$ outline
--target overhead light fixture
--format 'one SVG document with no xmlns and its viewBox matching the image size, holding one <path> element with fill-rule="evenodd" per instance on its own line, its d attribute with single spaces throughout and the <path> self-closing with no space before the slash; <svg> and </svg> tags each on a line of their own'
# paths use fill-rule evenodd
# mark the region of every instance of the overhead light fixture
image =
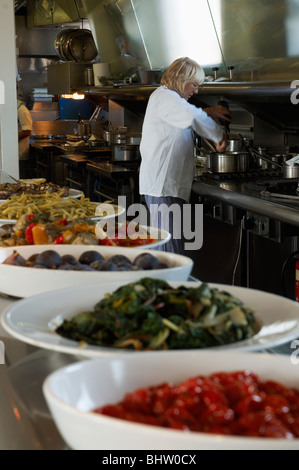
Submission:
<svg viewBox="0 0 299 470">
<path fill-rule="evenodd" d="M 63 99 L 64 98 L 69 99 L 81 100 L 85 99 L 85 95 L 83 94 L 78 94 L 77 92 L 73 94 L 65 94 L 61 95 Z"/>
</svg>

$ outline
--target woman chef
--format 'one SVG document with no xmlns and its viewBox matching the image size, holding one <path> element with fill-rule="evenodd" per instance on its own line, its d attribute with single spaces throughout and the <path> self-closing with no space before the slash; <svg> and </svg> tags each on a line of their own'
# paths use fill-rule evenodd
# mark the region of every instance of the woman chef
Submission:
<svg viewBox="0 0 299 470">
<path fill-rule="evenodd" d="M 217 152 L 223 152 L 228 146 L 223 130 L 218 123 L 220 118 L 230 122 L 231 114 L 227 108 L 220 106 L 203 109 L 188 103 L 192 95 L 198 93 L 199 86 L 203 84 L 205 77 L 204 71 L 199 64 L 185 56 L 174 61 L 163 75 L 161 81 L 161 86 L 154 91 L 149 98 L 142 129 L 142 137 L 140 145 L 141 161 L 139 186 L 141 195 L 145 195 L 145 200 L 151 216 L 151 225 L 167 230 L 173 235 L 171 241 L 161 246 L 162 250 L 183 254 L 184 250 L 183 222 L 182 218 L 183 210 L 183 205 L 189 202 L 192 184 L 195 174 L 194 143 L 194 133 L 215 142 Z M 181 220 L 176 220 L 169 209 L 174 204 L 179 205 Z M 178 236 L 175 230 L 176 224 L 182 227 Z"/>
</svg>

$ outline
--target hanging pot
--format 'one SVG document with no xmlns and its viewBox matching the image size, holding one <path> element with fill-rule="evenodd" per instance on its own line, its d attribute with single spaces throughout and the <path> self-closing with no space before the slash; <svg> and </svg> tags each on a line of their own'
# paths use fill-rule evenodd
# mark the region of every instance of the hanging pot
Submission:
<svg viewBox="0 0 299 470">
<path fill-rule="evenodd" d="M 97 50 L 91 31 L 86 29 L 77 29 L 65 29 L 59 32 L 55 40 L 55 49 L 60 59 L 64 61 L 81 62 L 89 62 L 96 58 L 97 54 Z"/>
<path fill-rule="evenodd" d="M 70 59 L 77 62 L 89 62 L 96 58 L 97 54 L 97 50 L 91 31 L 86 29 L 75 29 L 67 38 L 66 42 L 66 46 Z"/>
<path fill-rule="evenodd" d="M 54 45 L 55 45 L 55 49 L 60 59 L 64 61 L 69 61 L 68 51 L 64 49 L 64 46 L 66 42 L 68 35 L 74 30 L 70 29 L 64 29 L 60 31 L 56 37 Z"/>
</svg>

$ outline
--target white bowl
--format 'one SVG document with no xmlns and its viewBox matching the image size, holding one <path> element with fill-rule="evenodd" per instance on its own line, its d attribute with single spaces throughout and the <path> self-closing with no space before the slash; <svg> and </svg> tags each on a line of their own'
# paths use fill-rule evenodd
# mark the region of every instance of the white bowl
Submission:
<svg viewBox="0 0 299 470">
<path fill-rule="evenodd" d="M 156 250 L 144 250 L 140 248 L 128 248 L 80 245 L 31 245 L 6 248 L 0 248 L 0 288 L 3 293 L 20 297 L 26 297 L 67 287 L 72 287 L 99 283 L 99 284 L 119 281 L 130 282 L 148 276 L 169 281 L 187 281 L 193 267 L 193 262 L 190 258 L 172 253 L 158 251 Z M 78 259 L 83 252 L 90 250 L 99 252 L 107 259 L 114 255 L 119 254 L 125 255 L 132 261 L 142 253 L 150 253 L 155 256 L 161 261 L 168 263 L 172 267 L 163 269 L 131 271 L 100 271 L 96 272 L 80 271 L 70 271 L 47 269 L 32 268 L 3 264 L 3 262 L 15 250 L 27 260 L 33 254 L 42 252 L 49 249 L 57 251 L 61 255 L 70 254 L 74 256 Z"/>
<path fill-rule="evenodd" d="M 140 225 L 135 223 L 134 221 L 129 222 L 129 226 L 131 226 L 131 230 L 135 229 L 135 233 L 131 236 L 132 240 L 140 238 L 146 233 L 151 235 L 149 236 L 157 240 L 148 244 L 140 245 L 139 248 L 155 248 L 159 246 L 163 245 L 170 241 L 172 236 L 168 231 L 154 227 L 145 225 Z M 114 238 L 114 234 L 116 229 L 116 225 L 120 228 L 123 226 L 126 227 L 128 222 L 121 222 L 123 223 L 116 222 L 115 226 L 115 223 L 113 219 L 108 230 L 110 234 L 109 238 Z M 105 240 L 103 229 L 102 222 L 98 222 L 95 229 L 95 234 L 100 240 L 104 238 Z M 107 216 L 104 220 L 110 216 Z M 111 237 L 111 233 L 113 234 Z"/>
<path fill-rule="evenodd" d="M 43 391 L 52 416 L 64 440 L 72 449 L 79 450 L 203 450 L 290 450 L 299 448 L 299 439 L 288 440 L 286 439 L 227 436 L 194 432 L 187 432 L 134 423 L 93 413 L 92 410 L 102 405 L 122 400 L 126 392 L 131 392 L 141 387 L 146 387 L 168 381 L 178 383 L 199 374 L 208 375 L 214 372 L 251 369 L 263 380 L 271 379 L 291 387 L 299 388 L 299 378 L 296 365 L 292 364 L 290 357 L 266 354 L 221 352 L 191 351 L 165 352 L 150 352 L 145 355 L 125 355 L 84 361 L 72 364 L 54 372 L 44 382 Z"/>
</svg>

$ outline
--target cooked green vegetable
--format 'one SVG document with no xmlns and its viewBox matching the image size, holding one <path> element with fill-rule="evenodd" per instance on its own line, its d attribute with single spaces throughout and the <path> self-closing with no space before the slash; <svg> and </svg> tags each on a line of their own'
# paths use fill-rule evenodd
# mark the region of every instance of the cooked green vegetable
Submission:
<svg viewBox="0 0 299 470">
<path fill-rule="evenodd" d="M 243 304 L 241 300 L 229 294 L 210 287 L 206 283 L 194 288 L 182 286 L 175 288 L 171 287 L 166 281 L 149 278 L 144 278 L 139 281 L 128 284 L 107 295 L 95 305 L 93 311 L 83 312 L 69 320 L 65 320 L 56 330 L 58 334 L 73 340 L 106 347 L 123 348 L 142 350 L 203 348 L 231 343 L 252 337 L 259 329 L 258 323 L 253 311 Z"/>
</svg>

